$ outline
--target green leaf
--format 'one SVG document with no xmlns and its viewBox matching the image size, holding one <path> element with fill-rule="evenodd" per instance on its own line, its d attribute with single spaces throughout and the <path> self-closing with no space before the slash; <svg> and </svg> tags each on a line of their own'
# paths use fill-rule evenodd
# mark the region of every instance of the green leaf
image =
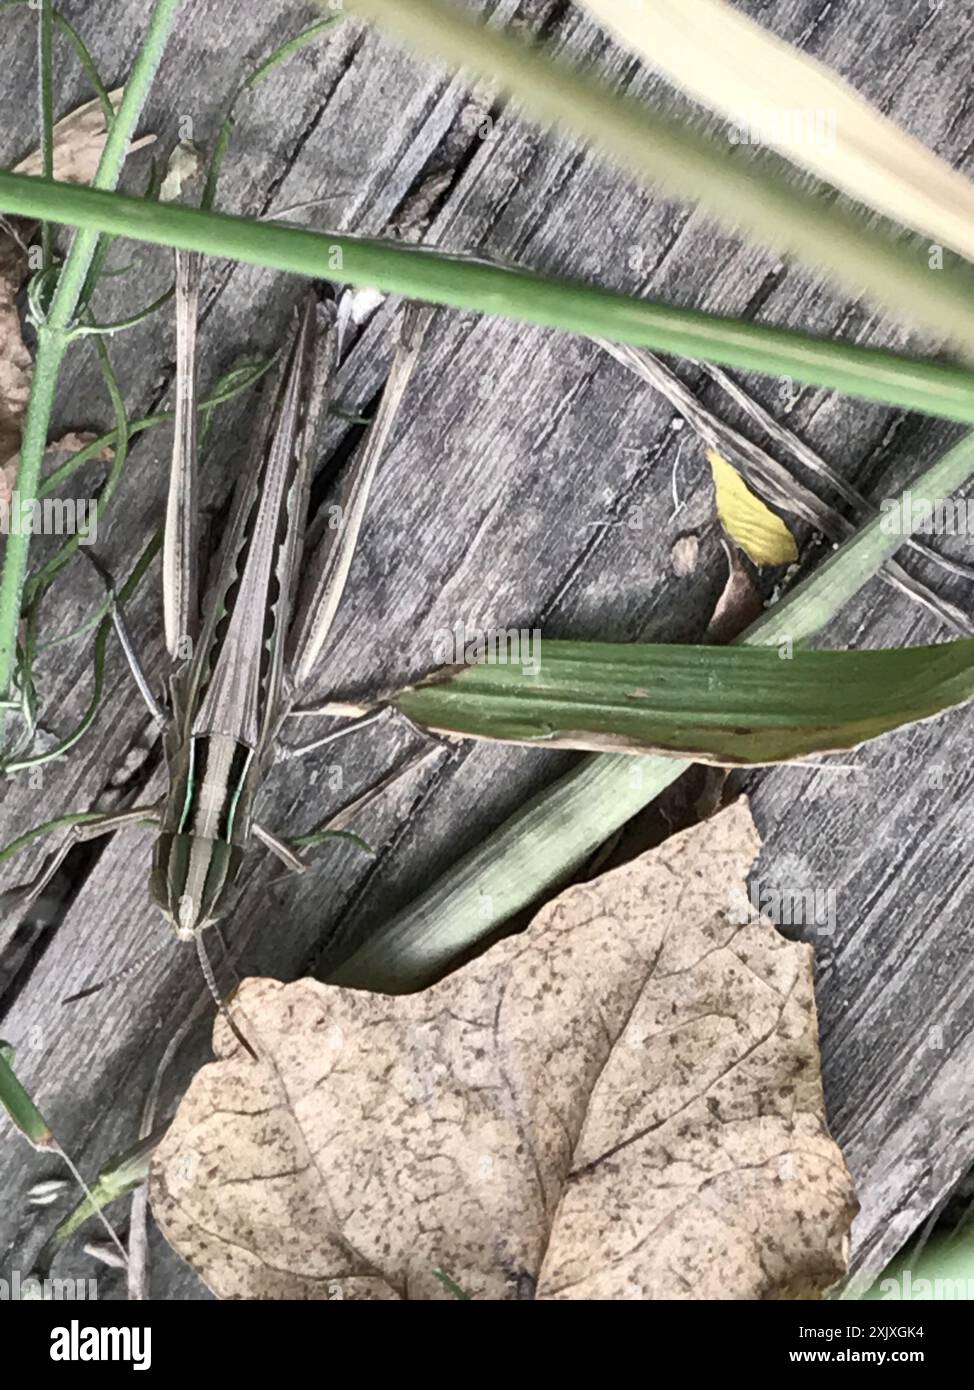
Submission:
<svg viewBox="0 0 974 1390">
<path fill-rule="evenodd" d="M 13 1050 L 8 1044 L 0 1044 L 0 1102 L 15 1125 L 35 1148 L 41 1150 L 51 1150 L 57 1147 L 49 1127 L 28 1093 L 16 1075 L 11 1064 L 13 1059 Z"/>
<path fill-rule="evenodd" d="M 557 641 L 537 642 L 528 665 L 509 663 L 514 648 L 499 647 L 500 661 L 448 669 L 397 695 L 396 703 L 411 720 L 439 732 L 498 740 L 594 750 L 669 754 L 717 764 L 775 763 L 816 753 L 848 749 L 907 723 L 930 717 L 974 695 L 974 637 L 932 646 L 857 652 L 812 651 L 750 646 L 733 647 Z"/>
<path fill-rule="evenodd" d="M 614 832 L 677 779 L 692 764 L 672 757 L 660 758 L 604 755 L 591 755 L 549 787 L 527 800 L 515 813 L 358 944 L 338 964 L 326 947 L 315 974 L 333 983 L 397 993 L 423 988 L 492 937 L 507 921 L 563 881 Z M 789 641 L 796 645 L 824 628 L 903 543 L 903 537 L 885 531 L 882 517 L 877 515 L 765 614 L 739 639 L 747 645 L 764 646 Z M 968 434 L 910 485 L 932 497 L 949 497 L 974 474 L 974 436 Z"/>
</svg>

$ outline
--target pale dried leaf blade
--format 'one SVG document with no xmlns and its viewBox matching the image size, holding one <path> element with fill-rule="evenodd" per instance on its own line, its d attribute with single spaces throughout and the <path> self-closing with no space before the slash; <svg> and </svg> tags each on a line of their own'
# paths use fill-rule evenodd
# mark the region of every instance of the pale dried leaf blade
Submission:
<svg viewBox="0 0 974 1390">
<path fill-rule="evenodd" d="M 736 922 L 727 907 L 730 884 L 740 895 L 760 841 L 744 801 L 630 863 L 566 892 L 539 912 L 530 927 L 422 994 L 394 998 L 305 982 L 246 981 L 237 997 L 238 1019 L 264 1060 L 254 1065 L 218 1027 L 219 1061 L 197 1075 L 156 1158 L 151 1179 L 152 1208 L 167 1237 L 219 1295 L 232 1298 L 451 1298 L 438 1269 L 474 1298 L 651 1298 L 812 1297 L 842 1277 L 854 1198 L 844 1161 L 825 1128 L 809 946 L 786 942 L 763 920 Z"/>
<path fill-rule="evenodd" d="M 107 136 L 105 117 L 100 101 L 96 98 L 73 111 L 54 126 L 54 179 L 79 184 L 89 184 L 94 177 Z M 38 150 L 14 166 L 12 172 L 40 177 L 43 172 L 42 155 Z M 156 137 L 150 134 L 131 141 L 128 148 L 129 154 L 155 141 Z M 124 88 L 118 88 L 107 94 L 116 113 L 124 94 Z"/>
<path fill-rule="evenodd" d="M 185 187 L 199 176 L 202 165 L 202 154 L 193 142 L 184 140 L 175 146 L 167 164 L 167 170 L 159 191 L 159 202 L 177 201 L 182 197 Z"/>
<path fill-rule="evenodd" d="M 658 0 L 636 5 L 630 0 L 580 0 L 580 4 L 649 64 L 704 105 L 736 122 L 740 137 L 774 147 L 786 157 L 888 217 L 929 235 L 934 241 L 974 260 L 974 184 L 867 102 L 850 84 L 822 63 L 781 40 L 723 0 Z M 803 136 L 809 121 L 811 133 Z"/>
</svg>

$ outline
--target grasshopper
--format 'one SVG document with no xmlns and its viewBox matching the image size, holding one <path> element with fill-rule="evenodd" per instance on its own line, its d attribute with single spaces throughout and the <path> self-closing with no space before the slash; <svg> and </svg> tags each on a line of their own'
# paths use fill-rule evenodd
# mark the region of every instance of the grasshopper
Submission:
<svg viewBox="0 0 974 1390">
<path fill-rule="evenodd" d="M 143 696 L 163 733 L 170 790 L 159 803 L 79 819 L 33 881 L 5 895 L 7 906 L 30 907 L 50 881 L 74 843 L 110 833 L 130 823 L 151 821 L 157 828 L 150 882 L 151 894 L 180 941 L 195 941 L 209 989 L 222 1008 L 202 941 L 202 932 L 226 914 L 244 855 L 256 839 L 292 870 L 303 870 L 303 861 L 254 817 L 258 792 L 278 756 L 299 756 L 381 717 L 374 713 L 299 749 L 284 749 L 281 728 L 297 709 L 330 631 L 344 589 L 377 466 L 396 411 L 415 366 L 432 309 L 408 306 L 397 352 L 369 435 L 353 466 L 342 510 L 342 526 L 316 546 L 314 573 L 298 601 L 311 477 L 319 422 L 334 385 L 347 302 L 308 293 L 291 334 L 275 386 L 267 393 L 252 455 L 237 483 L 212 583 L 201 604 L 197 596 L 195 342 L 200 263 L 197 255 L 177 254 L 177 398 L 173 456 L 163 546 L 163 603 L 166 644 L 173 663 L 167 708 L 161 707 L 141 669 L 118 604 L 113 607 L 116 629 Z M 402 769 L 357 802 L 357 808 L 406 769 Z"/>
</svg>

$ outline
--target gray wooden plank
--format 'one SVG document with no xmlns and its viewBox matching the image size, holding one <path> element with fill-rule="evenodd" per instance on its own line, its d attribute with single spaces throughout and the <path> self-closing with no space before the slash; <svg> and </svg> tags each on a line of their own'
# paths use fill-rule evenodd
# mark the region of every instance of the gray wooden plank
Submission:
<svg viewBox="0 0 974 1390">
<path fill-rule="evenodd" d="M 435 633 L 461 619 L 539 625 L 546 635 L 687 640 L 701 634 L 721 576 L 715 546 L 706 546 L 696 575 L 677 580 L 667 562 L 675 534 L 708 525 L 711 503 L 703 453 L 672 427 L 671 411 L 589 344 L 550 332 L 440 312 L 391 446 L 327 660 L 328 684 L 342 694 L 418 674 L 430 664 Z M 910 340 L 901 328 L 714 228 L 705 218 L 633 186 L 598 159 L 496 107 L 489 140 L 479 139 L 464 82 L 353 26 L 273 78 L 241 115 L 223 205 L 252 213 L 328 196 L 312 223 L 375 233 L 394 223 L 430 170 L 451 178 L 425 239 L 657 296 L 892 345 Z M 765 842 L 758 878 L 793 883 L 796 873 L 837 893 L 835 932 L 817 940 L 825 1073 L 832 1126 L 848 1153 L 864 1200 L 855 1243 L 857 1266 L 875 1268 L 943 1196 L 970 1158 L 970 968 L 963 866 L 966 715 L 961 713 L 856 754 L 854 774 L 782 769 L 748 778 Z M 146 836 L 131 830 L 89 860 L 59 927 L 40 938 L 8 991 L 1 1029 L 20 1046 L 24 1073 L 63 1139 L 89 1170 L 131 1140 L 145 1089 L 168 1035 L 200 988 L 192 957 L 167 951 L 134 980 L 68 1010 L 57 1001 L 132 960 L 163 931 L 145 892 Z M 268 866 L 256 856 L 228 936 L 250 939 L 240 969 L 292 978 L 327 940 L 339 951 L 413 894 L 566 765 L 569 756 L 472 746 L 407 778 L 360 827 L 379 852 L 368 862 L 347 847 L 319 851 L 318 869 L 298 883 L 270 886 Z M 962 168 L 974 133 L 961 25 L 923 3 L 835 6 L 797 1 L 750 10 L 836 67 Z M 223 6 L 186 8 L 146 119 L 170 139 L 187 115 L 199 140 L 211 139 L 226 94 L 251 58 L 303 22 L 305 6 L 227 23 Z M 113 651 L 110 688 L 92 736 L 38 788 L 19 778 L 3 791 L 2 838 L 58 809 L 118 800 L 114 769 L 130 758 L 126 795 L 161 785 L 144 713 Z M 811 390 L 801 392 L 788 420 L 840 469 L 881 494 L 954 437 L 950 428 Z M 204 361 L 211 377 L 240 354 L 274 344 L 300 287 L 268 272 L 221 263 L 207 267 Z M 415 745 L 390 729 L 276 774 L 261 812 L 271 824 L 304 830 Z M 100 548 L 124 572 L 160 515 L 167 444 L 161 432 L 138 443 Z M 645 75 L 563 4 L 498 5 L 639 93 L 670 100 L 659 80 Z M 942 636 L 931 621 L 873 584 L 828 637 L 837 644 L 899 643 Z M 0 1147 L 0 1244 L 29 1261 L 52 1219 L 23 1205 L 39 1166 L 13 1144 Z M 118 346 L 129 406 L 140 411 L 165 396 L 171 380 L 172 331 L 156 320 Z M 67 5 L 112 78 L 131 59 L 140 6 Z M 386 306 L 364 332 L 343 374 L 342 401 L 354 411 L 373 400 L 389 360 L 394 305 Z M 60 647 L 43 668 L 49 722 L 66 729 L 84 705 L 87 653 Z M 18 154 L 29 141 L 32 58 L 27 31 L 14 31 L 15 85 L 0 95 L 0 120 Z M 66 372 L 57 421 L 63 426 L 107 419 L 95 375 L 79 354 Z M 213 504 L 226 492 L 254 404 L 228 410 L 209 469 Z M 95 582 L 77 565 L 44 612 L 52 636 L 68 630 L 95 600 Z M 123 312 L 167 280 L 166 257 L 139 251 L 137 284 L 110 283 L 104 317 Z M 155 594 L 146 586 L 131 614 L 150 667 L 163 669 Z M 205 1296 L 174 1255 L 156 1249 L 153 1291 L 175 1297 Z M 207 1054 L 206 1027 L 197 1028 L 173 1072 L 170 1102 Z M 753 380 L 754 393 L 781 411 L 783 383 Z M 0 949 L 22 966 L 13 923 L 0 929 Z M 676 458 L 683 509 L 674 517 L 670 490 Z M 615 524 L 640 506 L 643 528 Z M 345 429 L 334 426 L 326 448 L 340 450 Z M 64 1272 L 88 1267 L 72 1248 Z M 84 94 L 66 81 L 65 110 Z"/>
</svg>

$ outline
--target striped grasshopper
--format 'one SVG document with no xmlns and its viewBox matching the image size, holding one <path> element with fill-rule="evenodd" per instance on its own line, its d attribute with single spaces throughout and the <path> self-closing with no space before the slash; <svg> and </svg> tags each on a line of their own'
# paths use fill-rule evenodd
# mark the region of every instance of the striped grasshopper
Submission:
<svg viewBox="0 0 974 1390">
<path fill-rule="evenodd" d="M 177 254 L 177 395 L 175 435 L 163 548 L 163 603 L 166 644 L 173 663 L 167 708 L 161 707 L 140 667 L 120 609 L 114 605 L 115 626 L 143 696 L 163 733 L 170 790 L 160 802 L 112 813 L 81 816 L 33 881 L 4 895 L 4 907 L 29 908 L 50 881 L 74 843 L 105 835 L 134 822 L 153 822 L 158 828 L 150 882 L 152 895 L 180 941 L 194 940 L 211 993 L 220 1002 L 201 933 L 227 912 L 245 852 L 255 839 L 294 871 L 306 867 L 287 845 L 254 819 L 258 792 L 278 756 L 301 756 L 380 717 L 374 713 L 299 749 L 283 747 L 281 729 L 291 715 L 310 713 L 297 707 L 328 637 L 344 589 L 375 474 L 395 413 L 415 366 L 432 310 L 408 306 L 397 352 L 369 435 L 353 466 L 341 513 L 343 524 L 316 547 L 314 571 L 298 600 L 311 477 L 319 422 L 334 385 L 347 302 L 308 295 L 290 337 L 275 386 L 267 393 L 252 455 L 237 484 L 213 580 L 201 605 L 197 596 L 195 347 L 200 261 L 194 254 Z M 380 792 L 402 769 L 365 796 Z M 111 577 L 99 566 L 111 591 Z"/>
</svg>

